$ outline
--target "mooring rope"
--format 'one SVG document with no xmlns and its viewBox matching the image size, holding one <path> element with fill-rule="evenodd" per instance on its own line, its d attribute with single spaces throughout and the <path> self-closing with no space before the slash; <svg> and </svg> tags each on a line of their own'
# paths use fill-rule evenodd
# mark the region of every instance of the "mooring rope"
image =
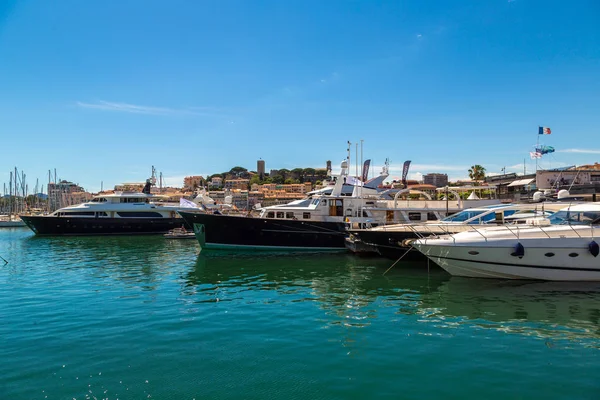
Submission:
<svg viewBox="0 0 600 400">
<path fill-rule="evenodd" d="M 383 274 L 384 275 L 396 265 L 411 249 L 410 247 L 400 258 L 389 267 Z"/>
</svg>

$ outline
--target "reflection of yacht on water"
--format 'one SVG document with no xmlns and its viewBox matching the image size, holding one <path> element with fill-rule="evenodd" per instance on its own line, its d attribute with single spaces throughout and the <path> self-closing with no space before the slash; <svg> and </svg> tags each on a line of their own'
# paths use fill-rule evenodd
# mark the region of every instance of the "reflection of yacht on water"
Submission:
<svg viewBox="0 0 600 400">
<path fill-rule="evenodd" d="M 96 196 L 89 202 L 62 208 L 48 215 L 21 215 L 22 220 L 38 235 L 96 235 L 119 234 L 154 234 L 165 233 L 171 229 L 181 226 L 185 224 L 176 211 L 196 205 L 188 201 L 178 205 L 166 205 L 161 203 L 163 196 L 150 194 L 151 181 L 147 180 L 146 184 L 141 193 L 133 192 L 120 192 Z"/>
<path fill-rule="evenodd" d="M 468 320 L 485 328 L 549 338 L 579 339 L 584 338 L 600 339 L 600 304 L 597 299 L 600 294 L 600 283 L 580 282 L 540 282 L 470 279 L 459 277 L 453 277 L 440 284 L 435 291 L 423 295 L 419 312 L 428 316 L 428 319 L 435 320 L 438 315 L 446 321 L 450 318 L 459 318 Z"/>
<path fill-rule="evenodd" d="M 306 288 L 320 301 L 331 305 L 342 306 L 350 298 L 361 297 L 361 302 L 370 303 L 374 301 L 380 296 L 397 296 L 403 293 L 425 293 L 436 289 L 440 283 L 449 279 L 448 275 L 439 269 L 428 274 L 423 268 L 407 268 L 391 270 L 384 277 L 382 273 L 389 264 L 385 259 L 372 259 L 366 260 L 354 257 L 348 254 L 325 254 L 318 258 L 300 255 L 285 257 L 248 256 L 241 258 L 237 255 L 221 256 L 207 256 L 201 253 L 198 257 L 195 267 L 184 277 L 188 287 L 193 287 L 189 294 L 196 294 L 201 291 L 208 297 L 218 295 L 221 301 L 227 297 L 237 297 L 227 291 L 235 292 L 237 287 L 244 291 L 250 290 L 272 290 L 284 293 L 292 293 L 299 289 Z M 206 289 L 197 289 L 203 285 Z"/>
<path fill-rule="evenodd" d="M 600 281 L 600 248 L 597 237 L 600 232 L 600 203 L 585 203 L 565 208 L 549 217 L 546 225 L 541 223 L 536 226 L 506 226 L 494 228 L 481 229 L 436 237 L 430 237 L 417 240 L 413 244 L 419 251 L 453 275 L 459 276 L 487 278 L 529 279 L 563 281 Z"/>
</svg>

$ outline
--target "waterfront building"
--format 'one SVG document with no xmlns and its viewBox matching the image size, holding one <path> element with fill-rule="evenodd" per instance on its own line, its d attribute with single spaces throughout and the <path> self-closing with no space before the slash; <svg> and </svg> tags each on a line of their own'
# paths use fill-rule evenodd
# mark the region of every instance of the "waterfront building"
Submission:
<svg viewBox="0 0 600 400">
<path fill-rule="evenodd" d="M 303 196 L 313 188 L 310 182 L 306 182 L 301 184 L 276 184 L 274 183 L 258 185 L 260 184 L 252 184 L 251 189 L 253 191 L 257 191 L 266 193 L 275 192 L 298 194 Z"/>
<path fill-rule="evenodd" d="M 141 192 L 145 184 L 146 183 L 141 183 L 137 182 L 139 183 L 124 183 L 116 185 L 115 184 L 114 190 L 118 192 Z"/>
<path fill-rule="evenodd" d="M 447 185 L 448 185 L 448 176 L 447 174 L 437 173 L 431 173 L 423 175 L 423 183 L 428 185 L 432 185 L 436 187 L 436 188 L 443 187 Z"/>
<path fill-rule="evenodd" d="M 50 211 L 70 205 L 76 204 L 91 199 L 91 194 L 87 193 L 84 188 L 72 182 L 62 180 L 56 183 L 48 183 L 48 204 Z"/>
<path fill-rule="evenodd" d="M 227 189 L 239 189 L 241 190 L 248 189 L 249 184 L 250 180 L 248 179 L 229 179 L 224 182 L 224 188 Z"/>
<path fill-rule="evenodd" d="M 208 182 L 208 187 L 211 188 L 219 188 L 223 187 L 223 179 L 220 177 L 216 176 L 212 178 L 210 182 Z"/>
<path fill-rule="evenodd" d="M 205 180 L 202 176 L 186 176 L 184 179 L 184 189 L 187 190 L 195 190 L 196 188 L 204 186 Z"/>
<path fill-rule="evenodd" d="M 231 204 L 239 210 L 251 210 L 255 205 L 259 204 L 263 205 L 264 195 L 262 192 L 255 192 L 246 190 L 232 189 L 233 190 L 217 191 L 209 191 L 208 194 L 217 204 L 224 204 L 226 196 L 231 196 Z"/>
</svg>

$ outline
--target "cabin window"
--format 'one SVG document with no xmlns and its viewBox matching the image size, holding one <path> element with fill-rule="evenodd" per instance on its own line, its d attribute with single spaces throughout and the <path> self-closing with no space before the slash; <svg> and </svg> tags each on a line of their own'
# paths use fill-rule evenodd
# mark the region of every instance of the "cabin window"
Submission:
<svg viewBox="0 0 600 400">
<path fill-rule="evenodd" d="M 294 213 L 292 212 L 286 212 L 286 218 L 290 219 L 294 219 Z"/>
<path fill-rule="evenodd" d="M 488 223 L 492 222 L 496 220 L 496 216 L 495 213 L 491 213 L 484 215 L 480 218 L 482 224 L 483 223 Z"/>
<path fill-rule="evenodd" d="M 278 218 L 284 218 L 284 212 L 280 212 L 282 211 L 278 212 L 277 211 L 276 216 Z"/>
<path fill-rule="evenodd" d="M 329 215 L 332 216 L 343 216 L 343 200 L 339 199 L 334 199 L 336 200 L 330 200 L 329 203 Z"/>
<path fill-rule="evenodd" d="M 304 212 L 303 215 L 303 219 L 310 219 L 311 217 L 311 213 L 309 212 Z"/>
<path fill-rule="evenodd" d="M 428 212 L 427 215 L 427 220 L 429 221 L 433 221 L 438 220 L 438 219 L 435 213 L 431 212 Z"/>
<path fill-rule="evenodd" d="M 267 218 L 274 218 L 275 215 L 273 211 L 271 211 L 267 213 Z"/>
<path fill-rule="evenodd" d="M 408 215 L 408 219 L 411 221 L 420 221 L 421 219 L 421 213 L 419 212 L 409 212 Z"/>
<path fill-rule="evenodd" d="M 149 212 L 141 211 L 127 212 L 122 211 L 117 213 L 120 217 L 127 218 L 162 218 L 162 214 L 161 214 L 157 212 Z"/>
<path fill-rule="evenodd" d="M 94 216 L 95 213 L 94 212 L 82 211 L 78 211 L 76 212 L 65 212 L 64 215 L 68 217 L 73 216 Z"/>
<path fill-rule="evenodd" d="M 392 210 L 386 210 L 386 222 L 388 223 L 393 221 L 394 219 L 394 211 Z"/>
<path fill-rule="evenodd" d="M 362 212 L 362 217 L 369 217 L 369 216 L 366 210 L 363 209 Z"/>
<path fill-rule="evenodd" d="M 95 216 L 98 217 L 106 217 L 108 216 L 107 213 L 102 211 L 103 212 L 96 212 Z"/>
</svg>

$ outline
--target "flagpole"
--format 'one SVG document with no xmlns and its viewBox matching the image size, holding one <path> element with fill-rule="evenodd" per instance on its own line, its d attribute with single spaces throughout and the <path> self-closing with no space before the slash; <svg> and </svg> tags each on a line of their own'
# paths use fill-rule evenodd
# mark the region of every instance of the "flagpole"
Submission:
<svg viewBox="0 0 600 400">
<path fill-rule="evenodd" d="M 535 151 L 537 152 L 539 147 L 539 135 L 540 137 L 539 131 L 541 127 L 539 125 L 538 127 L 538 131 L 537 136 L 536 147 Z M 538 164 L 538 157 L 536 157 L 536 163 L 535 172 L 537 176 Z"/>
</svg>

